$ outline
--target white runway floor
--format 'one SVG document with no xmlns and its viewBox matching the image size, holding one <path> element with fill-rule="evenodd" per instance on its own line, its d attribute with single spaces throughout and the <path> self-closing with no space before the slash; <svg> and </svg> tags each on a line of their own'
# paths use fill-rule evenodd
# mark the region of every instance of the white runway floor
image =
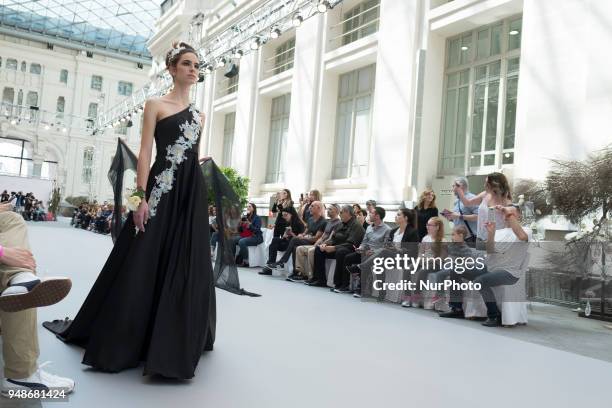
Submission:
<svg viewBox="0 0 612 408">
<path fill-rule="evenodd" d="M 612 363 L 562 351 L 499 334 L 498 329 L 483 330 L 475 323 L 458 324 L 438 318 L 432 313 L 357 300 L 347 295 L 332 294 L 328 290 L 290 283 L 279 278 L 261 277 L 254 270 L 241 270 L 242 287 L 264 295 L 259 298 L 241 297 L 218 290 L 218 323 L 215 350 L 203 356 L 193 380 L 184 382 L 154 381 L 142 376 L 141 368 L 111 375 L 92 371 L 81 365 L 82 350 L 62 343 L 40 326 L 41 362 L 54 361 L 48 371 L 76 379 L 76 391 L 67 402 L 44 402 L 43 407 L 206 407 L 210 408 L 361 407 L 450 407 L 454 408 L 503 407 L 607 407 L 612 399 Z M 42 274 L 70 276 L 73 281 L 73 290 L 62 303 L 39 310 L 39 321 L 74 316 L 101 268 L 112 245 L 109 237 L 61 226 L 29 224 L 32 246 Z M 1 399 L 0 407 L 40 406 L 40 403 L 22 404 Z"/>
</svg>

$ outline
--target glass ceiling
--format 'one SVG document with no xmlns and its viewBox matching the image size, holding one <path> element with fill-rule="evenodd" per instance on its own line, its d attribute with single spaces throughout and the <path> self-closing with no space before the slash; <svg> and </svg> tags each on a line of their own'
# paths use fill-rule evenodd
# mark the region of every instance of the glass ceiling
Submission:
<svg viewBox="0 0 612 408">
<path fill-rule="evenodd" d="M 0 0 L 0 26 L 10 27 L 20 31 L 64 40 L 88 47 L 100 48 L 147 59 L 152 58 L 146 45 L 153 32 L 155 22 L 160 16 L 159 0 Z"/>
</svg>

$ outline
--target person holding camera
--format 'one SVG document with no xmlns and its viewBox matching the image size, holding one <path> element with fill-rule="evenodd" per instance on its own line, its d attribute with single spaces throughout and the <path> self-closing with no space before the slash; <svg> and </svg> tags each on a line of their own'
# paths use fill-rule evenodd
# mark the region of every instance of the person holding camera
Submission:
<svg viewBox="0 0 612 408">
<path fill-rule="evenodd" d="M 505 285 L 513 285 L 518 282 L 523 272 L 522 266 L 528 254 L 528 242 L 532 240 L 531 231 L 520 224 L 520 211 L 518 206 L 498 206 L 494 208 L 504 217 L 504 225 L 500 229 L 494 221 L 489 221 L 484 224 L 487 231 L 486 248 L 487 257 L 483 268 L 477 268 L 466 270 L 460 274 L 454 271 L 450 271 L 450 279 L 458 283 L 465 279 L 478 283 L 481 287 L 480 291 L 487 309 L 487 320 L 481 324 L 485 326 L 492 327 L 501 325 L 501 317 L 492 288 Z M 451 290 L 449 303 L 451 307 L 450 311 L 438 314 L 440 317 L 451 318 L 463 318 L 462 301 L 462 292 L 458 290 Z"/>
<path fill-rule="evenodd" d="M 297 212 L 293 206 L 290 206 L 282 209 L 281 216 L 284 222 L 284 225 L 286 225 L 284 233 L 279 237 L 275 236 L 272 241 L 269 247 L 269 255 L 267 263 L 267 266 L 271 265 L 276 262 L 277 255 L 278 251 L 285 251 L 289 248 L 289 244 L 291 240 L 301 234 L 305 231 L 305 227 Z M 268 267 L 259 272 L 260 275 L 272 275 L 272 270 Z M 277 220 L 277 225 L 279 221 Z"/>
<path fill-rule="evenodd" d="M 465 238 L 465 243 L 471 243 L 476 241 L 476 237 L 478 214 L 478 206 L 468 206 L 464 205 L 460 198 L 458 193 L 454 193 L 457 199 L 454 206 L 453 210 L 444 209 L 440 214 L 453 223 L 455 227 L 462 225 L 467 229 L 468 234 Z M 469 200 L 477 196 L 470 192 L 468 181 L 465 177 L 457 177 L 453 183 L 453 189 L 457 188 L 461 190 L 465 198 Z"/>
<path fill-rule="evenodd" d="M 0 202 L 5 203 L 3 202 L 8 202 L 10 200 L 10 196 L 7 190 L 4 190 L 0 196 Z"/>
<path fill-rule="evenodd" d="M 255 204 L 251 202 L 247 206 L 247 213 L 241 219 L 240 225 L 238 227 L 239 236 L 230 241 L 231 248 L 235 248 L 236 244 L 240 248 L 239 253 L 236 258 L 236 264 L 239 266 L 248 267 L 248 246 L 257 246 L 263 242 L 263 235 L 261 229 L 261 218 L 256 214 L 257 209 Z"/>
</svg>

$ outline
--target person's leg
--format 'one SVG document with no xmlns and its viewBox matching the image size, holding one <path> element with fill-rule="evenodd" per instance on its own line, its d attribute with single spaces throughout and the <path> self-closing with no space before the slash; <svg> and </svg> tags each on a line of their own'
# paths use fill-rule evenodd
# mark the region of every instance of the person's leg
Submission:
<svg viewBox="0 0 612 408">
<path fill-rule="evenodd" d="M 315 246 L 312 246 L 312 248 L 309 248 L 307 254 L 307 261 L 305 265 L 305 269 L 304 273 L 309 279 L 313 276 L 314 266 L 314 262 Z"/>
<path fill-rule="evenodd" d="M 295 264 L 295 252 L 297 247 L 311 243 L 309 240 L 293 237 L 289 242 L 284 254 L 278 262 L 279 263 L 286 264 L 292 256 Z"/>
<path fill-rule="evenodd" d="M 283 240 L 279 237 L 274 237 L 271 242 L 269 248 L 269 255 L 268 259 L 267 264 L 271 264 L 275 262 L 277 257 L 277 253 L 279 249 L 279 243 Z"/>
<path fill-rule="evenodd" d="M 212 251 L 213 250 L 215 250 L 218 240 L 218 234 L 220 234 L 216 231 L 211 234 L 210 243 Z"/>
<path fill-rule="evenodd" d="M 473 281 L 480 276 L 487 273 L 486 267 L 482 269 L 474 269 L 466 270 L 460 274 L 453 270 L 450 270 L 448 279 L 453 281 L 458 285 L 453 285 L 450 290 L 450 299 L 449 304 L 451 311 L 440 313 L 441 317 L 463 317 L 463 294 L 462 290 L 453 288 L 462 283 L 462 279 Z"/>
<path fill-rule="evenodd" d="M 316 247 L 314 251 L 314 261 L 313 276 L 309 282 L 314 284 L 323 285 L 325 284 L 325 262 L 327 258 L 327 253 L 322 251 L 321 251 L 320 247 Z"/>
<path fill-rule="evenodd" d="M 256 246 L 263 242 L 263 236 L 253 236 L 251 237 L 241 238 L 238 243 L 240 250 L 239 254 L 243 261 L 248 260 L 248 246 Z"/>
<path fill-rule="evenodd" d="M 512 285 L 516 283 L 519 280 L 506 270 L 495 270 L 484 274 L 483 274 L 474 279 L 474 284 L 479 283 L 481 286 L 480 292 L 487 308 L 487 317 L 490 319 L 497 319 L 500 314 L 492 288 L 497 286 Z"/>
<path fill-rule="evenodd" d="M 349 281 L 349 273 L 346 269 L 346 259 L 349 254 L 354 252 L 348 248 L 338 247 L 335 253 L 336 264 L 334 276 L 334 284 L 336 289 L 344 289 L 348 287 Z"/>
<path fill-rule="evenodd" d="M 305 268 L 307 254 L 310 246 L 306 245 L 303 245 L 296 248 L 296 254 L 294 260 L 294 271 L 302 276 L 305 276 L 304 272 Z"/>
<path fill-rule="evenodd" d="M 0 319 L 2 326 L 2 348 L 4 363 L 4 373 L 6 378 L 23 379 L 32 375 L 37 369 L 37 360 L 39 356 L 39 348 L 37 332 L 37 313 L 35 307 L 18 312 L 8 312 L 0 311 Z M 27 233 L 27 228 L 22 216 L 12 212 L 0 213 L 0 245 L 7 247 L 30 249 Z M 29 270 L 0 264 L 0 291 L 4 291 L 13 277 L 18 273 L 27 272 L 34 273 Z"/>
</svg>

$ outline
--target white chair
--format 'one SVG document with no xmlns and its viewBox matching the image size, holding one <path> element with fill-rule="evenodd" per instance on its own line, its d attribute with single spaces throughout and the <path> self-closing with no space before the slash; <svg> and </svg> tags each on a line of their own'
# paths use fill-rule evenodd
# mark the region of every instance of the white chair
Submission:
<svg viewBox="0 0 612 408">
<path fill-rule="evenodd" d="M 291 274 L 293 270 L 293 256 L 291 256 L 288 261 L 288 262 L 284 264 L 284 268 L 282 269 L 276 269 L 273 271 L 279 271 L 281 275 L 285 275 L 287 276 Z M 280 250 L 277 254 L 277 262 L 283 256 L 285 252 Z"/>
<path fill-rule="evenodd" d="M 264 242 L 256 246 L 248 246 L 248 257 L 249 267 L 261 267 L 265 266 L 267 259 L 267 247 Z"/>
<path fill-rule="evenodd" d="M 463 293 L 463 309 L 465 318 L 476 318 L 487 317 L 487 311 L 485 303 L 479 291 L 475 290 L 464 290 Z"/>
<path fill-rule="evenodd" d="M 498 307 L 502 315 L 502 326 L 512 326 L 526 324 L 528 323 L 528 318 L 526 288 L 526 276 L 529 264 L 529 254 L 527 254 L 521 265 L 519 279 L 514 285 L 510 285 L 500 286 L 492 288 L 495 296 Z"/>
</svg>

